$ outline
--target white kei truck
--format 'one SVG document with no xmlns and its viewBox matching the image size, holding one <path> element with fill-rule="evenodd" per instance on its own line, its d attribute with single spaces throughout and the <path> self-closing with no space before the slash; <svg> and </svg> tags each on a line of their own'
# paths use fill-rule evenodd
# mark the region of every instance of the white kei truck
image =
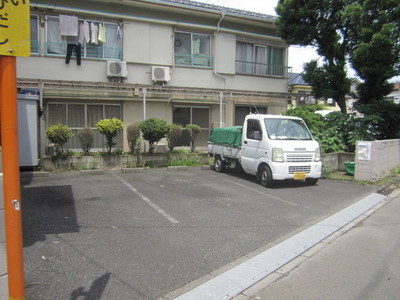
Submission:
<svg viewBox="0 0 400 300">
<path fill-rule="evenodd" d="M 262 114 L 251 114 L 246 116 L 243 126 L 217 128 L 211 129 L 208 145 L 209 156 L 214 158 L 214 170 L 221 173 L 228 167 L 241 167 L 245 172 L 256 176 L 263 186 L 271 188 L 277 180 L 302 180 L 309 184 L 316 184 L 322 173 L 322 168 L 319 143 L 312 136 L 302 118 L 287 116 Z"/>
</svg>

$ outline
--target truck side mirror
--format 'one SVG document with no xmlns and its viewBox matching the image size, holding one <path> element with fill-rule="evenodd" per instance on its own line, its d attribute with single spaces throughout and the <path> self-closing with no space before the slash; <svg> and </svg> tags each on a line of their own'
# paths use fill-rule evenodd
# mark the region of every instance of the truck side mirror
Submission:
<svg viewBox="0 0 400 300">
<path fill-rule="evenodd" d="M 260 131 L 254 131 L 254 138 L 255 140 L 259 140 L 259 142 L 262 138 Z"/>
</svg>

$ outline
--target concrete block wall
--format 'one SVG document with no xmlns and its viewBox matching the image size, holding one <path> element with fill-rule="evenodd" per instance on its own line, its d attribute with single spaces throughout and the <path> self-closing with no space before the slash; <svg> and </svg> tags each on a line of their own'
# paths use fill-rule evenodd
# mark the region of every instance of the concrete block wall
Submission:
<svg viewBox="0 0 400 300">
<path fill-rule="evenodd" d="M 400 139 L 393 140 L 369 141 L 357 141 L 356 154 L 355 179 L 359 180 L 376 181 L 386 176 L 390 175 L 393 168 L 400 168 Z"/>
<path fill-rule="evenodd" d="M 344 162 L 350 161 L 354 161 L 354 153 L 349 153 L 339 152 L 341 153 L 335 152 L 337 153 L 330 153 L 324 154 L 321 156 L 323 172 L 323 175 L 326 175 L 336 171 L 345 171 Z"/>
</svg>

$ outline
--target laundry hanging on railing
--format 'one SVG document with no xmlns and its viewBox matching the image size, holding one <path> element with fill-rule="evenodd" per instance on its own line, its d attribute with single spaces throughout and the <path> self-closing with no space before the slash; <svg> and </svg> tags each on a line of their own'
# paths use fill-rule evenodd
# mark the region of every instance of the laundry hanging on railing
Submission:
<svg viewBox="0 0 400 300">
<path fill-rule="evenodd" d="M 105 23 L 100 23 L 99 25 L 99 29 L 98 40 L 103 43 L 107 42 L 106 41 L 106 28 L 104 24 Z"/>
<path fill-rule="evenodd" d="M 84 45 L 85 44 L 90 42 L 90 34 L 89 23 L 85 20 L 84 22 L 80 23 L 79 38 L 79 43 Z"/>
<path fill-rule="evenodd" d="M 90 25 L 91 32 L 91 36 L 90 43 L 98 45 L 98 25 L 93 22 Z"/>
<path fill-rule="evenodd" d="M 59 15 L 59 26 L 60 34 L 63 36 L 78 36 L 78 17 L 74 16 L 64 15 Z"/>
</svg>

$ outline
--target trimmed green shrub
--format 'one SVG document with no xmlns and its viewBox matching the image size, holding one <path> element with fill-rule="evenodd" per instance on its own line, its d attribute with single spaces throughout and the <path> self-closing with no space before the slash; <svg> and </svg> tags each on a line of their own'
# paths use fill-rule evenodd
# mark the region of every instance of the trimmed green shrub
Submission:
<svg viewBox="0 0 400 300">
<path fill-rule="evenodd" d="M 171 153 L 175 147 L 178 146 L 179 141 L 182 135 L 183 128 L 181 125 L 173 124 L 169 124 L 169 131 L 167 132 L 166 137 L 168 142 L 168 146 L 170 150 Z"/>
<path fill-rule="evenodd" d="M 149 142 L 149 153 L 153 153 L 158 141 L 165 137 L 169 129 L 169 127 L 166 121 L 159 119 L 155 118 L 151 118 L 141 122 L 139 126 L 142 132 L 143 138 Z"/>
<path fill-rule="evenodd" d="M 53 143 L 55 146 L 56 154 L 60 154 L 63 153 L 63 145 L 67 142 L 69 138 L 73 136 L 73 134 L 71 130 L 68 126 L 59 124 L 55 125 L 53 125 L 46 130 L 45 134 L 49 141 Z"/>
<path fill-rule="evenodd" d="M 187 125 L 186 125 L 185 129 L 188 130 L 189 134 L 190 141 L 191 147 L 191 152 L 194 152 L 195 148 L 195 140 L 197 136 L 201 131 L 201 127 L 195 124 L 189 124 Z"/>
<path fill-rule="evenodd" d="M 78 131 L 78 136 L 80 143 L 82 149 L 85 155 L 87 155 L 89 154 L 94 142 L 94 131 L 90 128 L 83 128 Z"/>
<path fill-rule="evenodd" d="M 117 136 L 117 135 L 124 127 L 124 123 L 120 120 L 117 118 L 113 118 L 111 119 L 104 119 L 97 122 L 96 125 L 97 128 L 101 134 L 105 135 L 106 139 L 106 143 L 107 149 L 108 154 L 111 154 L 112 147 L 117 144 L 113 142 L 113 138 Z"/>
<path fill-rule="evenodd" d="M 133 153 L 134 155 L 137 145 L 137 141 L 140 137 L 140 131 L 139 124 L 137 123 L 133 124 L 130 124 L 127 128 L 127 136 L 128 144 L 132 155 Z"/>
</svg>

